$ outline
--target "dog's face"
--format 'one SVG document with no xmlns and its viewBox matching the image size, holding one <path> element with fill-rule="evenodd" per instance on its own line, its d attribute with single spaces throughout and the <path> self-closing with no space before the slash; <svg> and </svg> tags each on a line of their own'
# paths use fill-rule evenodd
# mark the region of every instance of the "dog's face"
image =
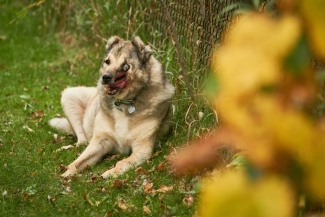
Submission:
<svg viewBox="0 0 325 217">
<path fill-rule="evenodd" d="M 133 91 L 148 80 L 149 76 L 143 69 L 147 61 L 149 61 L 151 55 L 151 51 L 149 46 L 145 46 L 139 37 L 135 37 L 132 41 L 126 41 L 116 36 L 109 39 L 106 48 L 106 53 L 102 65 L 100 69 L 100 84 L 104 86 L 105 92 L 109 95 L 117 95 L 122 98 L 128 94 L 128 92 Z"/>
</svg>

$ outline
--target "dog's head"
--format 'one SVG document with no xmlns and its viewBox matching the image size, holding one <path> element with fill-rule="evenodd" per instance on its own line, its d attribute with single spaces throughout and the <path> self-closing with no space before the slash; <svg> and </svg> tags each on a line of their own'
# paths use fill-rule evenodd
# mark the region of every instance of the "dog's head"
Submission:
<svg viewBox="0 0 325 217">
<path fill-rule="evenodd" d="M 100 80 L 99 84 L 103 85 L 104 89 L 108 95 L 116 95 L 122 98 L 142 83 L 145 83 L 149 78 L 149 74 L 143 70 L 150 59 L 151 55 L 151 50 L 149 46 L 145 46 L 141 39 L 139 37 L 135 37 L 132 41 L 126 41 L 116 36 L 112 36 L 108 41 L 106 47 L 106 53 L 103 60 L 100 70 Z"/>
</svg>

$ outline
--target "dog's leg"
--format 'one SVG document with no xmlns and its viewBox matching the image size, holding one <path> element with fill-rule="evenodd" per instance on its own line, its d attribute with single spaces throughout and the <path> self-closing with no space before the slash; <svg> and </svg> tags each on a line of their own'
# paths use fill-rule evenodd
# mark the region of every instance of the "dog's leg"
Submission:
<svg viewBox="0 0 325 217">
<path fill-rule="evenodd" d="M 147 141 L 144 143 L 138 143 L 136 142 L 133 146 L 132 153 L 129 157 L 117 162 L 115 167 L 109 170 L 108 170 L 101 175 L 104 178 L 112 177 L 116 177 L 120 175 L 126 171 L 139 165 L 148 159 L 152 156 L 153 147 L 154 145 L 154 141 Z"/>
<path fill-rule="evenodd" d="M 65 114 L 77 137 L 77 144 L 86 143 L 87 143 L 87 139 L 83 128 L 83 121 L 85 110 L 86 109 L 89 98 L 94 94 L 93 91 L 90 91 L 90 88 L 82 87 L 75 87 L 73 88 L 68 88 L 63 91 L 61 99 L 61 103 Z"/>
<path fill-rule="evenodd" d="M 109 152 L 111 151 L 113 146 L 111 145 L 116 141 L 112 138 L 106 137 L 102 137 L 100 140 L 99 137 L 93 137 L 90 143 L 81 155 L 73 162 L 68 166 L 67 167 L 67 171 L 60 176 L 63 177 L 67 177 L 85 169 L 89 166 L 96 164 L 99 161 Z"/>
</svg>

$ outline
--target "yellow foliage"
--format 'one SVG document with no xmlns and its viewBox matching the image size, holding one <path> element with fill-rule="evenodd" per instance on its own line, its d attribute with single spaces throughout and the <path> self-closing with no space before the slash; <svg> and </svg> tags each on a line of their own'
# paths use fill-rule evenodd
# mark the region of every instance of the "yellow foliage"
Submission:
<svg viewBox="0 0 325 217">
<path fill-rule="evenodd" d="M 325 14 L 324 10 L 325 6 L 325 1 L 323 0 L 301 0 L 301 2 L 300 7 L 302 12 L 303 18 L 305 18 L 306 23 L 307 33 L 310 36 L 311 40 L 314 50 L 320 57 L 325 58 L 325 39 L 324 41 L 325 35 Z"/>
<path fill-rule="evenodd" d="M 250 216 L 275 216 L 279 217 L 294 216 L 294 194 L 303 191 L 309 196 L 319 199 L 325 197 L 325 189 L 323 185 L 325 181 L 325 135 L 324 128 L 318 127 L 315 121 L 306 114 L 302 108 L 307 99 L 314 97 L 311 86 L 316 86 L 312 78 L 313 74 L 310 66 L 302 65 L 303 76 L 291 68 L 286 73 L 285 60 L 294 52 L 305 52 L 305 50 L 295 50 L 305 33 L 306 26 L 298 16 L 286 15 L 278 19 L 273 19 L 261 14 L 248 14 L 240 17 L 233 27 L 229 29 L 226 42 L 214 52 L 212 66 L 220 85 L 219 91 L 213 103 L 221 116 L 226 127 L 236 135 L 235 145 L 242 150 L 253 165 L 267 175 L 255 182 L 249 181 L 246 174 L 236 172 L 224 174 L 218 178 L 205 182 L 200 198 L 199 211 L 201 216 Z M 314 0 L 310 1 L 302 0 L 301 5 L 301 10 L 307 23 L 312 43 L 325 58 L 325 17 L 323 0 Z M 296 166 L 300 168 L 295 178 L 289 176 Z M 290 186 L 280 177 L 284 176 L 294 184 Z"/>
<path fill-rule="evenodd" d="M 291 16 L 285 17 L 278 21 L 272 20 L 263 15 L 255 14 L 249 14 L 240 18 L 234 27 L 230 29 L 226 43 L 218 51 L 214 56 L 213 67 L 219 73 L 218 76 L 223 92 L 235 97 L 245 95 L 257 90 L 262 85 L 267 85 L 275 83 L 280 78 L 281 68 L 280 61 L 284 58 L 296 43 L 299 38 L 301 30 L 299 20 Z"/>
<path fill-rule="evenodd" d="M 205 182 L 200 196 L 199 209 L 199 216 L 206 217 L 255 217 L 288 217 L 293 216 L 294 200 L 293 194 L 290 189 L 287 183 L 284 181 L 274 177 L 261 180 L 255 183 L 250 182 L 245 174 L 238 172 L 236 173 L 226 173 L 219 177 Z"/>
<path fill-rule="evenodd" d="M 220 90 L 216 104 L 217 109 L 221 112 L 221 115 L 226 123 L 240 129 L 254 128 L 256 124 L 247 113 L 254 112 L 247 100 L 264 86 L 274 85 L 279 79 L 281 75 L 281 61 L 289 52 L 297 42 L 300 35 L 300 24 L 298 19 L 289 16 L 283 18 L 279 21 L 272 20 L 262 15 L 250 14 L 240 18 L 234 27 L 230 29 L 226 43 L 214 55 L 212 65 L 217 74 L 220 85 Z"/>
<path fill-rule="evenodd" d="M 246 153 L 249 159 L 259 168 L 265 170 L 276 169 L 286 170 L 292 160 L 305 166 L 306 179 L 304 184 L 316 194 L 325 196 L 325 191 L 318 188 L 320 181 L 325 181 L 325 169 L 318 164 L 325 166 L 325 162 L 315 161 L 316 159 L 325 157 L 324 143 L 325 139 L 323 130 L 317 128 L 315 123 L 299 109 L 287 102 L 283 102 L 283 96 L 277 92 L 282 85 L 287 88 L 289 93 L 291 85 L 284 77 L 284 60 L 294 49 L 302 35 L 302 25 L 297 17 L 289 16 L 276 20 L 260 14 L 249 14 L 239 18 L 234 27 L 230 29 L 226 43 L 215 52 L 212 65 L 220 84 L 220 89 L 215 100 L 215 105 L 227 126 L 239 135 L 240 139 L 234 144 Z M 277 91 L 262 91 L 266 87 L 275 87 Z M 307 87 L 302 87 L 303 91 L 308 92 Z"/>
<path fill-rule="evenodd" d="M 212 68 L 215 73 L 219 87 L 212 104 L 221 116 L 223 125 L 210 139 L 197 142 L 197 146 L 184 151 L 182 162 L 195 168 L 195 163 L 204 165 L 214 161 L 210 160 L 216 156 L 210 153 L 221 144 L 230 143 L 242 151 L 247 158 L 251 168 L 262 173 L 261 177 L 251 180 L 251 174 L 237 171 L 229 172 L 203 182 L 199 205 L 199 216 L 250 217 L 254 216 L 263 217 L 285 217 L 294 216 L 298 199 L 303 193 L 309 200 L 318 202 L 325 199 L 325 127 L 320 125 L 306 112 L 314 98 L 317 84 L 314 78 L 315 72 L 310 60 L 313 59 L 309 48 L 311 44 L 318 55 L 325 58 L 325 0 L 320 0 L 285 1 L 290 5 L 283 16 L 272 18 L 264 14 L 251 13 L 240 16 L 229 30 L 225 42 L 213 52 Z M 204 155 L 207 159 L 197 159 Z"/>
</svg>

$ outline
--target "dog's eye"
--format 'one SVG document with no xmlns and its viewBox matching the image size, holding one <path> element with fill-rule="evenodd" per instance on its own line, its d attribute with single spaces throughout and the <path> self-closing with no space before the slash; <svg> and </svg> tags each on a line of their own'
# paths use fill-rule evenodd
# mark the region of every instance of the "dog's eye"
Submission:
<svg viewBox="0 0 325 217">
<path fill-rule="evenodd" d="M 104 62 L 108 65 L 110 64 L 110 60 L 108 59 L 107 58 Z"/>
<path fill-rule="evenodd" d="M 121 68 L 121 70 L 125 72 L 129 70 L 130 66 L 128 64 L 124 63 Z"/>
</svg>

